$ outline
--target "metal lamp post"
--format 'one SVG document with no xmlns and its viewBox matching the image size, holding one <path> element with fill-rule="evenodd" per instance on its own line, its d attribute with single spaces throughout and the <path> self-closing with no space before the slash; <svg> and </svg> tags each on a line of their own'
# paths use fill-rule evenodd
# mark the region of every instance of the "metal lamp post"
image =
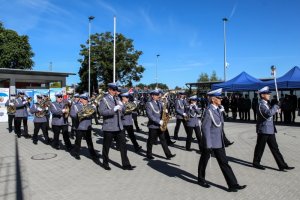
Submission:
<svg viewBox="0 0 300 200">
<path fill-rule="evenodd" d="M 96 17 L 92 16 L 91 16 L 87 19 L 89 19 L 89 56 L 88 65 L 89 69 L 88 74 L 88 90 L 89 96 L 91 95 L 90 88 L 90 78 L 91 78 L 90 76 L 91 72 L 90 74 L 90 69 L 91 55 L 90 56 L 91 52 L 91 44 L 90 39 L 91 25 L 91 21 Z"/>
<path fill-rule="evenodd" d="M 158 88 L 158 81 L 157 72 L 158 58 L 160 55 L 158 54 L 155 56 L 157 57 L 156 62 L 156 88 Z"/>
<path fill-rule="evenodd" d="M 226 23 L 228 20 L 227 18 L 223 18 L 223 20 L 224 24 L 223 22 L 224 28 L 224 83 L 226 80 L 226 69 L 227 65 L 226 54 Z"/>
</svg>

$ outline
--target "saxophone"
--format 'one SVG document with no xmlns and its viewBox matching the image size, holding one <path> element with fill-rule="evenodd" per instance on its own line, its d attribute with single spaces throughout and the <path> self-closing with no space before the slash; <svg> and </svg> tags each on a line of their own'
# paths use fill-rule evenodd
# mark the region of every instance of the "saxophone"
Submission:
<svg viewBox="0 0 300 200">
<path fill-rule="evenodd" d="M 94 112 L 96 112 L 93 106 L 89 104 L 88 104 L 84 106 L 83 106 L 82 110 L 77 113 L 77 115 L 79 122 L 80 122 L 86 118 L 93 116 Z"/>
<path fill-rule="evenodd" d="M 168 93 L 169 92 L 165 93 L 162 97 L 163 106 L 162 115 L 163 124 L 160 126 L 160 130 L 163 132 L 166 131 L 168 122 L 169 122 L 169 120 L 171 117 L 167 111 L 167 97 Z"/>
</svg>

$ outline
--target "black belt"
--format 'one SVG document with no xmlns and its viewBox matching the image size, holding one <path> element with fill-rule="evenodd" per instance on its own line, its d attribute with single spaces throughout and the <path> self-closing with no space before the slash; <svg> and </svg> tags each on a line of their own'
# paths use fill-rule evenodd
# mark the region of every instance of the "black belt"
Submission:
<svg viewBox="0 0 300 200">
<path fill-rule="evenodd" d="M 22 107 L 16 107 L 16 110 L 24 109 L 25 106 L 20 106 Z"/>
<path fill-rule="evenodd" d="M 56 118 L 61 118 L 63 116 L 61 115 L 52 114 L 53 117 Z"/>
</svg>

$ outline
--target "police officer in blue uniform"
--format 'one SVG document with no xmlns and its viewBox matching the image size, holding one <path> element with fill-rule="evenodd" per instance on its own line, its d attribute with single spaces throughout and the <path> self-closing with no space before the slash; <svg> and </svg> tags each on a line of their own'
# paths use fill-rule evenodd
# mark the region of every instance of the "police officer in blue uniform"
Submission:
<svg viewBox="0 0 300 200">
<path fill-rule="evenodd" d="M 72 105 L 70 111 L 70 115 L 72 123 L 71 130 L 70 138 L 71 137 L 73 140 L 75 135 L 76 129 L 76 127 L 78 127 L 77 113 L 79 112 L 79 108 L 81 107 L 80 96 L 77 92 L 75 95 L 74 93 L 74 100 L 72 101 Z"/>
<path fill-rule="evenodd" d="M 15 110 L 14 112 L 12 111 L 7 111 L 8 119 L 8 123 L 9 133 L 11 133 L 13 129 L 12 126 L 15 116 Z M 11 94 L 9 99 L 6 101 L 5 105 L 6 107 L 10 106 L 11 107 L 15 107 L 16 96 L 15 94 Z"/>
<path fill-rule="evenodd" d="M 192 137 L 193 131 L 195 131 L 196 137 L 198 141 L 199 149 L 201 152 L 201 133 L 198 116 L 200 113 L 201 112 L 197 105 L 197 100 L 198 100 L 197 96 L 191 96 L 189 99 L 189 105 L 186 110 L 185 113 L 187 114 L 188 118 L 187 122 L 186 123 L 187 129 L 186 148 L 187 151 L 191 151 L 191 147 Z"/>
<path fill-rule="evenodd" d="M 278 166 L 280 171 L 282 171 L 294 169 L 294 167 L 289 167 L 284 160 L 282 155 L 279 150 L 275 135 L 277 131 L 275 125 L 273 121 L 273 116 L 280 110 L 279 106 L 275 104 L 272 108 L 269 103 L 270 99 L 270 94 L 269 87 L 266 86 L 258 91 L 260 98 L 259 103 L 257 107 L 257 120 L 256 127 L 257 137 L 257 141 L 254 152 L 253 165 L 255 168 L 263 170 L 266 168 L 260 164 L 261 159 L 265 148 L 266 143 L 267 143 L 273 155 Z"/>
<path fill-rule="evenodd" d="M 136 167 L 130 164 L 127 154 L 127 151 L 125 135 L 121 117 L 124 107 L 119 103 L 119 99 L 117 99 L 118 87 L 115 83 L 108 83 L 108 94 L 100 101 L 99 105 L 99 109 L 100 113 L 103 117 L 103 125 L 102 127 L 104 135 L 103 142 L 103 166 L 105 170 L 112 170 L 109 166 L 109 155 L 108 157 L 110 147 L 113 139 L 115 139 L 119 147 L 121 155 L 122 164 L 123 170 L 132 170 Z"/>
<path fill-rule="evenodd" d="M 32 136 L 28 134 L 28 127 L 27 123 L 28 117 L 28 113 L 27 108 L 31 107 L 30 106 L 30 102 L 26 99 L 24 98 L 25 94 L 23 91 L 19 91 L 18 94 L 20 96 L 16 99 L 15 104 L 16 109 L 15 118 L 15 124 L 14 122 L 15 129 L 15 133 L 20 139 L 21 135 L 21 124 L 23 120 L 24 132 L 24 136 L 25 138 L 29 138 Z"/>
<path fill-rule="evenodd" d="M 175 103 L 176 121 L 176 125 L 174 131 L 174 139 L 178 140 L 178 134 L 180 127 L 181 123 L 183 123 L 184 128 L 187 134 L 186 121 L 183 119 L 188 115 L 185 112 L 185 108 L 187 107 L 187 103 L 185 97 L 185 93 L 186 92 L 182 91 L 178 93 L 180 95 L 178 99 L 176 99 Z"/>
<path fill-rule="evenodd" d="M 146 113 L 149 119 L 148 123 L 149 133 L 148 139 L 147 142 L 147 158 L 150 159 L 154 159 L 153 155 L 152 154 L 152 147 L 158 137 L 159 137 L 162 147 L 167 158 L 169 159 L 176 156 L 176 154 L 171 154 L 166 141 L 164 133 L 161 131 L 160 126 L 164 123 L 161 119 L 162 115 L 162 110 L 163 106 L 159 101 L 160 90 L 154 90 L 150 92 L 151 98 L 152 100 L 146 103 Z"/>
<path fill-rule="evenodd" d="M 126 92 L 127 93 L 123 93 L 120 95 L 122 99 L 122 102 L 125 108 L 123 109 L 124 111 L 122 114 L 122 122 L 124 129 L 125 130 L 126 130 L 131 141 L 133 145 L 136 152 L 140 151 L 142 147 L 139 145 L 134 134 L 133 126 L 133 122 L 132 111 L 126 111 L 126 108 L 129 104 L 128 105 L 130 94 Z"/>
<path fill-rule="evenodd" d="M 57 92 L 55 95 L 56 97 L 56 101 L 52 102 L 50 106 L 50 110 L 52 114 L 52 128 L 54 135 L 52 146 L 56 149 L 60 149 L 59 142 L 59 138 L 60 132 L 62 132 L 63 138 L 67 151 L 69 151 L 72 149 L 72 145 L 68 134 L 68 126 L 67 121 L 65 118 L 64 114 L 67 112 L 65 108 L 65 104 L 68 102 L 63 102 L 63 96 L 61 92 Z"/>
<path fill-rule="evenodd" d="M 42 100 L 42 97 L 39 93 L 37 96 L 36 94 L 37 100 L 37 102 L 32 105 L 30 109 L 30 113 L 34 115 L 34 120 L 33 118 L 34 126 L 34 133 L 32 139 L 34 144 L 37 144 L 38 142 L 38 133 L 41 128 L 45 141 L 46 145 L 51 143 L 51 140 L 48 135 L 47 128 L 47 119 L 45 113 L 45 108 L 40 106 L 40 104 Z"/>
<path fill-rule="evenodd" d="M 203 150 L 200 159 L 198 169 L 198 184 L 208 189 L 210 186 L 205 179 L 205 172 L 208 161 L 210 158 L 210 154 L 213 152 L 217 160 L 228 186 L 228 192 L 236 192 L 241 189 L 245 189 L 246 185 L 239 185 L 230 165 L 228 163 L 228 158 L 227 158 L 224 146 L 223 131 L 224 121 L 223 116 L 218 107 L 221 105 L 222 93 L 222 89 L 218 89 L 207 93 L 209 97 L 210 105 L 206 109 L 202 119 L 202 123 L 201 127 L 203 136 L 202 143 L 203 141 Z"/>
<path fill-rule="evenodd" d="M 100 162 L 96 153 L 93 146 L 91 131 L 92 129 L 92 119 L 94 118 L 94 114 L 96 111 L 93 106 L 88 104 L 88 96 L 87 94 L 84 94 L 80 95 L 80 104 L 77 104 L 76 108 L 78 108 L 78 110 L 76 114 L 77 116 L 74 120 L 78 121 L 76 124 L 76 135 L 75 143 L 71 153 L 77 160 L 80 160 L 80 152 L 82 137 L 84 136 L 92 159 L 95 163 L 99 163 Z M 80 119 L 78 117 L 82 111 L 83 112 L 85 111 L 83 110 L 88 110 L 90 112 L 84 114 Z M 94 112 L 90 111 L 91 110 L 94 110 Z"/>
</svg>

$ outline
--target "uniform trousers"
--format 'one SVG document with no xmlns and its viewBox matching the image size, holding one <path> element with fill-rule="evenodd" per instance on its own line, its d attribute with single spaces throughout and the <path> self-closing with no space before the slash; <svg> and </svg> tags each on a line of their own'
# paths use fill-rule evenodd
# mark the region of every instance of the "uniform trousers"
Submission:
<svg viewBox="0 0 300 200">
<path fill-rule="evenodd" d="M 78 156 L 80 151 L 82 138 L 85 137 L 86 142 L 89 150 L 90 155 L 94 158 L 96 157 L 96 153 L 93 146 L 91 131 L 91 128 L 88 128 L 88 130 L 77 130 L 76 133 L 76 137 L 74 146 L 73 150 Z"/>
<path fill-rule="evenodd" d="M 21 124 L 23 120 L 24 131 L 24 135 L 27 136 L 28 134 L 27 118 L 28 117 L 15 117 L 14 121 L 15 133 L 16 134 L 19 136 L 21 136 Z"/>
<path fill-rule="evenodd" d="M 12 115 L 8 114 L 8 122 L 9 132 L 12 132 L 13 128 L 12 130 L 12 126 L 15 116 L 16 115 Z"/>
<path fill-rule="evenodd" d="M 187 126 L 187 131 L 186 146 L 186 150 L 190 150 L 191 146 L 192 138 L 193 131 L 195 131 L 196 137 L 198 142 L 199 148 L 200 151 L 201 149 L 201 131 L 199 126 L 193 127 Z"/>
<path fill-rule="evenodd" d="M 158 128 L 158 129 L 149 128 L 149 134 L 147 142 L 147 156 L 151 157 L 152 155 L 152 149 L 153 145 L 157 139 L 158 136 L 164 152 L 167 158 L 171 156 L 171 153 L 168 147 L 165 137 L 164 133 Z"/>
<path fill-rule="evenodd" d="M 103 164 L 104 166 L 108 166 L 109 160 L 109 155 L 108 157 L 110 147 L 113 139 L 114 139 L 119 146 L 118 146 L 120 151 L 122 163 L 122 166 L 129 166 L 130 164 L 129 160 L 127 156 L 126 140 L 124 131 L 122 130 L 118 131 L 103 131 L 104 135 L 103 142 L 103 148 L 102 152 L 103 156 Z"/>
<path fill-rule="evenodd" d="M 130 139 L 135 149 L 138 149 L 139 147 L 138 143 L 137 142 L 136 138 L 134 134 L 133 125 L 131 125 L 125 126 L 124 124 L 124 132 L 126 129 L 126 133 L 127 132 Z"/>
<path fill-rule="evenodd" d="M 75 132 L 77 127 L 78 127 L 79 123 L 78 125 L 78 119 L 74 117 L 71 117 L 72 124 L 71 129 L 71 135 L 74 135 Z"/>
<path fill-rule="evenodd" d="M 255 148 L 253 162 L 255 164 L 260 164 L 261 159 L 264 152 L 264 151 L 266 144 L 267 143 L 272 153 L 279 168 L 283 168 L 287 167 L 287 164 L 286 164 L 282 155 L 279 150 L 275 135 L 276 134 L 263 134 L 259 133 L 257 138 L 257 142 Z"/>
<path fill-rule="evenodd" d="M 183 123 L 184 128 L 187 133 L 186 123 L 184 119 L 177 119 L 176 121 L 176 125 L 174 131 L 174 137 L 175 139 L 178 138 L 178 134 L 180 127 L 181 123 Z"/>
<path fill-rule="evenodd" d="M 140 130 L 137 119 L 137 115 L 138 115 L 135 111 L 134 113 L 133 111 L 132 116 L 134 123 L 135 127 L 137 131 Z"/>
<path fill-rule="evenodd" d="M 47 122 L 41 122 L 39 123 L 35 122 L 34 125 L 34 133 L 32 139 L 32 140 L 37 142 L 38 140 L 38 133 L 40 129 L 42 130 L 44 138 L 46 142 L 49 142 L 49 139 L 47 129 Z"/>
<path fill-rule="evenodd" d="M 232 170 L 232 169 L 228 163 L 228 159 L 224 148 L 219 148 L 215 149 L 211 149 L 213 152 L 216 158 L 220 168 L 227 183 L 228 187 L 232 187 L 236 185 L 238 185 L 237 180 Z M 208 162 L 210 158 L 210 153 L 211 153 L 209 149 L 204 148 L 201 155 L 199 162 L 198 169 L 198 180 L 200 181 L 204 181 L 205 179 L 205 172 L 207 165 Z"/>
<path fill-rule="evenodd" d="M 71 149 L 72 147 L 68 133 L 68 126 L 66 125 L 62 125 L 60 126 L 56 125 L 52 125 L 52 129 L 54 134 L 53 142 L 52 144 L 54 148 L 59 147 L 59 138 L 60 132 L 62 132 L 63 138 L 65 144 L 67 149 Z"/>
</svg>

